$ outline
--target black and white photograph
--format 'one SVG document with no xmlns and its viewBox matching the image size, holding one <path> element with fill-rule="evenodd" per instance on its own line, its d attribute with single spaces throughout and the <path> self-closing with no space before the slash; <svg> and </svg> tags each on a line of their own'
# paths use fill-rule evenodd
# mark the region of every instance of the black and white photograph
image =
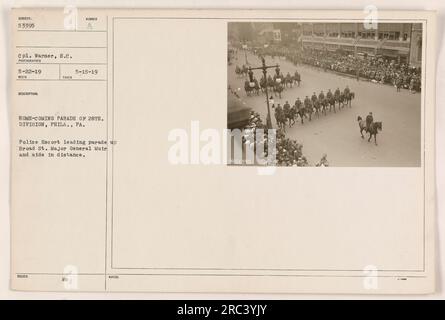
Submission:
<svg viewBox="0 0 445 320">
<path fill-rule="evenodd" d="M 398 23 L 379 22 L 372 25 L 362 22 L 228 22 L 228 110 L 228 128 L 241 130 L 276 129 L 276 166 L 385 167 L 417 167 L 421 166 L 422 112 L 422 23 Z"/>
</svg>

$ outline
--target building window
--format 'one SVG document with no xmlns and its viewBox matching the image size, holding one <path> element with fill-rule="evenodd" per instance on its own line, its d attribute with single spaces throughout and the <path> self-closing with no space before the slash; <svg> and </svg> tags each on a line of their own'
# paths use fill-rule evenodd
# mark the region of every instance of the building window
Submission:
<svg viewBox="0 0 445 320">
<path fill-rule="evenodd" d="M 400 32 L 396 32 L 390 31 L 388 32 L 379 32 L 379 40 L 387 39 L 388 40 L 399 40 L 400 38 Z"/>
<path fill-rule="evenodd" d="M 342 37 L 345 38 L 353 38 L 354 36 L 354 32 L 342 32 Z"/>
<path fill-rule="evenodd" d="M 375 37 L 375 32 L 361 32 L 361 37 L 365 39 L 374 39 Z M 360 32 L 359 35 L 360 37 Z"/>
</svg>

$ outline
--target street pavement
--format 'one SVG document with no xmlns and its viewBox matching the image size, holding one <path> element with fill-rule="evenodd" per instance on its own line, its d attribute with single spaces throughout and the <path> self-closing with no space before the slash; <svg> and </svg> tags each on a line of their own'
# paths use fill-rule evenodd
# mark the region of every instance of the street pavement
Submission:
<svg viewBox="0 0 445 320">
<path fill-rule="evenodd" d="M 279 103 L 283 106 L 286 101 L 293 105 L 298 96 L 303 101 L 306 95 L 310 97 L 315 90 L 317 96 L 322 89 L 326 95 L 329 88 L 333 93 L 338 86 L 342 91 L 348 84 L 351 91 L 355 92 L 355 98 L 352 102 L 352 108 L 346 107 L 336 113 L 328 111 L 327 116 L 313 117 L 311 122 L 306 120 L 302 126 L 299 118 L 292 128 L 286 127 L 286 136 L 296 140 L 303 145 L 303 153 L 307 158 L 310 164 L 314 166 L 326 152 L 330 166 L 345 167 L 412 167 L 421 165 L 421 96 L 418 92 L 414 94 L 405 89 L 398 93 L 393 86 L 373 83 L 365 80 L 358 81 L 354 78 L 334 73 L 305 65 L 296 65 L 282 58 L 277 58 L 266 57 L 266 64 L 270 65 L 278 63 L 283 74 L 290 72 L 292 76 L 296 69 L 301 74 L 302 82 L 300 87 L 296 86 L 284 90 L 281 99 L 274 97 L 275 106 Z M 244 83 L 245 79 L 236 75 L 235 70 L 236 65 L 242 66 L 245 62 L 245 53 L 240 51 L 236 59 L 228 68 L 228 81 L 230 86 L 235 89 L 246 104 L 261 115 L 261 118 L 265 124 L 267 114 L 266 97 L 264 93 L 256 96 L 247 97 L 244 90 Z M 360 115 L 364 120 L 369 111 L 373 113 L 374 121 L 382 121 L 383 129 L 377 136 L 377 147 L 371 139 L 371 143 L 367 141 L 368 135 L 361 139 L 357 118 Z M 261 65 L 260 59 L 252 54 L 248 53 L 247 58 L 250 65 L 256 67 Z M 273 108 L 271 110 L 271 116 L 274 128 L 278 128 L 275 121 Z M 261 70 L 254 70 L 255 77 L 259 80 L 261 76 Z M 270 68 L 267 73 L 273 76 L 275 68 Z"/>
</svg>

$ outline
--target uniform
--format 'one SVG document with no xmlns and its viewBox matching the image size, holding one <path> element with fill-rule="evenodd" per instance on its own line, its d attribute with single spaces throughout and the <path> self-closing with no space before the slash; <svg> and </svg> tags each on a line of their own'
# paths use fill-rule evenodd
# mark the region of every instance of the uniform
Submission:
<svg viewBox="0 0 445 320">
<path fill-rule="evenodd" d="M 370 128 L 370 126 L 373 122 L 373 118 L 372 114 L 369 114 L 366 118 L 366 126 L 368 131 Z"/>
</svg>

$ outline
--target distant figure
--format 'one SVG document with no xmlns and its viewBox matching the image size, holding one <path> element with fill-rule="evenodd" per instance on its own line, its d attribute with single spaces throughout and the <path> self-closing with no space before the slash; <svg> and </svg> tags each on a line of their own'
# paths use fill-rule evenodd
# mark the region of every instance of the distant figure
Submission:
<svg viewBox="0 0 445 320">
<path fill-rule="evenodd" d="M 409 92 L 411 93 L 415 93 L 414 87 L 415 85 L 415 80 L 413 77 L 410 81 L 409 88 Z"/>
<path fill-rule="evenodd" d="M 397 77 L 395 81 L 396 85 L 396 91 L 399 92 L 401 91 L 402 84 L 402 80 L 401 77 L 398 77 L 398 79 Z"/>
<path fill-rule="evenodd" d="M 279 77 L 280 77 L 280 69 L 278 65 L 277 65 L 276 69 L 275 67 L 276 76 Z"/>
</svg>

